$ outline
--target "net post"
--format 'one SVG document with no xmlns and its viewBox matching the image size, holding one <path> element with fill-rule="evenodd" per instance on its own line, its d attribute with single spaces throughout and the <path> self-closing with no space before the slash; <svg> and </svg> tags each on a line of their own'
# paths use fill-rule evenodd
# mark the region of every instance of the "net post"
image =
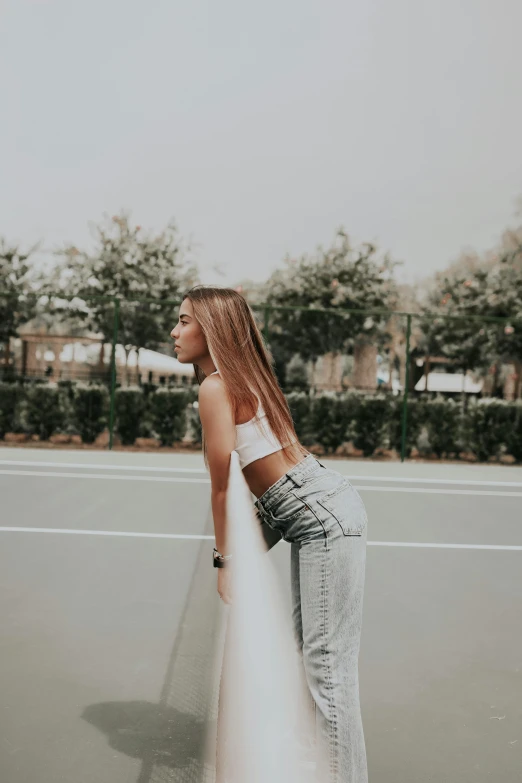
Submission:
<svg viewBox="0 0 522 783">
<path fill-rule="evenodd" d="M 404 462 L 406 449 L 407 423 L 408 402 L 410 367 L 410 349 L 411 327 L 412 315 L 408 313 L 407 318 L 406 349 L 405 387 L 403 395 L 402 416 L 401 450 L 401 462 Z"/>
<path fill-rule="evenodd" d="M 118 298 L 113 298 L 114 308 L 114 323 L 111 356 L 111 378 L 110 401 L 109 430 L 109 450 L 112 450 L 113 446 L 113 442 L 115 415 L 115 399 L 116 377 L 116 347 L 119 325 L 119 317 L 120 303 Z"/>
</svg>

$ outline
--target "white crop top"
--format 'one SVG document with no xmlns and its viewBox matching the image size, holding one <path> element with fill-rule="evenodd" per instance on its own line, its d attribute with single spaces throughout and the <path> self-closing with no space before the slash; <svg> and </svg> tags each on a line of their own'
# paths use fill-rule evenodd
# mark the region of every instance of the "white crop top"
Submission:
<svg viewBox="0 0 522 783">
<path fill-rule="evenodd" d="M 265 412 L 260 403 L 256 414 L 260 417 L 257 426 L 254 418 L 242 424 L 236 424 L 236 445 L 235 450 L 238 454 L 241 468 L 242 469 L 252 462 L 282 449 L 281 443 L 275 436 L 270 426 Z M 262 435 L 258 430 L 259 425 L 262 429 Z M 217 370 L 210 374 L 218 374 Z M 290 443 L 297 442 L 295 438 Z"/>
</svg>

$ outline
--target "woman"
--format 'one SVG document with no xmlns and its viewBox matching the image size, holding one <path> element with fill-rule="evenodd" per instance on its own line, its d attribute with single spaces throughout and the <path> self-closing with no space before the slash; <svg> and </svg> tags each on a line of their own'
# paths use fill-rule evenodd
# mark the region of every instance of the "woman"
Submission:
<svg viewBox="0 0 522 783">
<path fill-rule="evenodd" d="M 246 300 L 235 290 L 213 286 L 195 286 L 184 295 L 177 324 L 171 333 L 180 363 L 193 363 L 199 385 L 199 412 L 202 426 L 204 460 L 211 477 L 211 498 L 215 532 L 214 565 L 218 567 L 217 588 L 224 603 L 231 603 L 230 570 L 234 565 L 228 550 L 225 504 L 231 452 L 237 451 L 245 479 L 253 495 L 268 549 L 282 538 L 291 544 L 291 581 L 293 630 L 315 710 L 317 742 L 323 750 L 316 777 L 322 783 L 367 783 L 367 764 L 359 698 L 358 668 L 365 573 L 367 518 L 363 502 L 348 480 L 335 470 L 327 468 L 299 443 L 286 401 L 275 376 L 268 351 Z"/>
</svg>

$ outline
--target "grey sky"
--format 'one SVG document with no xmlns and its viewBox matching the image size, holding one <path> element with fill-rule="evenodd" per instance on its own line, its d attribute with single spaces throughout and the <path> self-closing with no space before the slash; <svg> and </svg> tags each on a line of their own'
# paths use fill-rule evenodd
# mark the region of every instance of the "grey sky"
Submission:
<svg viewBox="0 0 522 783">
<path fill-rule="evenodd" d="M 263 280 L 287 252 L 298 254 L 329 242 L 340 223 L 358 240 L 374 240 L 406 264 L 400 276 L 410 281 L 445 265 L 467 246 L 488 249 L 513 217 L 516 197 L 522 193 L 522 50 L 519 39 L 522 22 L 521 0 L 266 0 L 261 1 L 97 0 L 2 0 L 1 7 L 0 76 L 2 114 L 0 156 L 0 235 L 27 243 L 41 239 L 47 250 L 69 241 L 85 247 L 90 241 L 88 223 L 126 207 L 143 227 L 160 228 L 174 216 L 182 233 L 197 242 L 196 258 L 206 282 L 232 283 L 245 276 Z M 225 278 L 210 271 L 213 263 L 225 270 Z"/>
</svg>

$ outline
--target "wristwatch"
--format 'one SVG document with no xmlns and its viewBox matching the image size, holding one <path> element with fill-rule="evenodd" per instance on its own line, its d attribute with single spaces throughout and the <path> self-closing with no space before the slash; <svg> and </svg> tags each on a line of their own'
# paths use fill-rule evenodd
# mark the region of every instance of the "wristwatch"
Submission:
<svg viewBox="0 0 522 783">
<path fill-rule="evenodd" d="M 226 567 L 229 560 L 231 559 L 232 555 L 221 555 L 215 547 L 213 550 L 213 566 L 218 568 L 222 568 Z"/>
</svg>

